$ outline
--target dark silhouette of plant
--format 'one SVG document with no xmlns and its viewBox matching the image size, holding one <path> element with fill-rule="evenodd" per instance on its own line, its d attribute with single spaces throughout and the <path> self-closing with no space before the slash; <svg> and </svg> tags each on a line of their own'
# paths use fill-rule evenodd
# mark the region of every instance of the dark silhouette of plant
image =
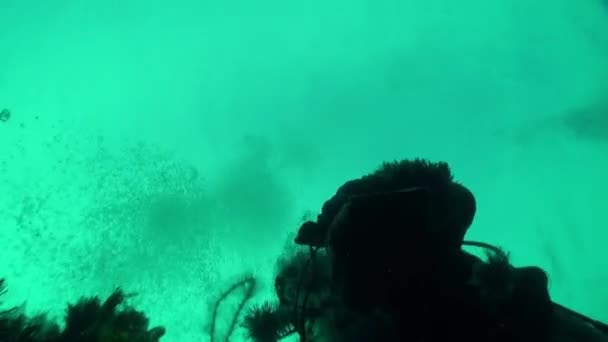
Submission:
<svg viewBox="0 0 608 342">
<path fill-rule="evenodd" d="M 232 336 L 247 302 L 253 297 L 256 286 L 256 280 L 252 276 L 248 276 L 230 286 L 230 287 L 220 294 L 219 298 L 214 303 L 212 315 L 209 330 L 210 341 L 215 342 L 217 339 L 216 327 L 218 318 L 219 308 L 222 303 L 233 293 L 240 289 L 244 289 L 245 292 L 242 299 L 240 300 L 234 313 L 233 314 L 224 338 L 219 340 L 224 342 L 228 342 Z"/>
<path fill-rule="evenodd" d="M 289 316 L 290 312 L 288 312 L 278 304 L 267 302 L 262 304 L 253 306 L 248 312 L 244 320 L 243 325 L 247 330 L 249 338 L 256 342 L 275 342 L 295 332 Z"/>
<path fill-rule="evenodd" d="M 68 305 L 65 320 L 65 328 L 61 331 L 58 325 L 47 320 L 43 314 L 29 319 L 16 308 L 0 311 L 0 341 L 31 342 L 158 342 L 165 333 L 164 327 L 156 327 L 149 329 L 148 325 L 149 321 L 145 314 L 130 307 L 119 308 L 124 302 L 127 297 L 121 289 L 117 288 L 103 303 L 98 297 L 83 298 L 73 305 Z M 0 295 L 4 294 L 6 288 L 4 279 L 0 279 Z"/>
</svg>

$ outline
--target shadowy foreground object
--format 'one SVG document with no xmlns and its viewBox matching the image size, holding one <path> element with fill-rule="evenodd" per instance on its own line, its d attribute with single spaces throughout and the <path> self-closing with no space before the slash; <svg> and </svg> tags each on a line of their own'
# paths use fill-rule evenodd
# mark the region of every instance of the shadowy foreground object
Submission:
<svg viewBox="0 0 608 342">
<path fill-rule="evenodd" d="M 532 342 L 545 341 L 576 342 L 608 342 L 608 326 L 552 302 L 548 289 L 548 275 L 539 267 L 516 267 L 511 264 L 507 253 L 499 248 L 480 242 L 465 241 L 464 237 L 475 216 L 476 202 L 472 192 L 454 179 L 447 163 L 417 159 L 385 163 L 373 173 L 345 183 L 324 205 L 316 220 L 303 223 L 295 239 L 294 252 L 281 258 L 275 281 L 276 302 L 255 306 L 246 316 L 244 325 L 255 342 L 275 342 L 291 334 L 298 334 L 301 341 L 350 342 L 393 341 L 425 341 Z M 463 246 L 483 248 L 487 251 L 485 258 L 480 258 L 463 250 Z"/>
<path fill-rule="evenodd" d="M 16 308 L 11 309 L 0 312 L 0 341 L 5 342 L 130 342 L 158 342 L 165 333 L 165 329 L 161 327 L 148 328 L 149 321 L 145 314 L 130 307 L 119 308 L 125 300 L 125 295 L 121 289 L 116 289 L 103 303 L 98 297 L 84 298 L 74 305 L 68 305 L 65 320 L 65 327 L 62 331 L 57 324 L 48 320 L 42 315 L 31 318 L 27 317 Z M 5 293 L 5 281 L 0 279 L 0 294 Z"/>
</svg>

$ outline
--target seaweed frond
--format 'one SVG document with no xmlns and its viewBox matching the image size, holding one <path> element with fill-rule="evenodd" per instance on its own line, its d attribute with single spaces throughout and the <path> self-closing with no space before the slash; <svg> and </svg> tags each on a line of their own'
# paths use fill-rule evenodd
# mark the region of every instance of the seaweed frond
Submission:
<svg viewBox="0 0 608 342">
<path fill-rule="evenodd" d="M 286 336 L 293 330 L 290 321 L 290 317 L 283 312 L 278 305 L 268 302 L 264 302 L 263 304 L 253 306 L 248 312 L 244 319 L 243 326 L 247 330 L 249 338 L 256 342 L 275 342 Z"/>
</svg>

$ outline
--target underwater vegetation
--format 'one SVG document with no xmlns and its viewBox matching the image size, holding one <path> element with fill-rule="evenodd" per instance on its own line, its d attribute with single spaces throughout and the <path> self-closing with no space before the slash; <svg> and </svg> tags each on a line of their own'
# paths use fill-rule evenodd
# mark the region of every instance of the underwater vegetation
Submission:
<svg viewBox="0 0 608 342">
<path fill-rule="evenodd" d="M 223 291 L 213 305 L 212 314 L 208 332 L 210 337 L 210 342 L 214 342 L 219 341 L 224 342 L 228 342 L 238 326 L 239 320 L 244 309 L 249 300 L 253 297 L 257 282 L 254 277 L 248 276 L 236 282 Z M 217 325 L 220 307 L 231 295 L 235 294 L 238 290 L 243 290 L 241 297 L 232 311 L 230 319 L 224 333 L 223 339 L 217 332 Z"/>
<path fill-rule="evenodd" d="M 83 297 L 75 304 L 68 304 L 65 314 L 63 330 L 56 322 L 51 321 L 43 314 L 33 317 L 28 317 L 18 307 L 0 311 L 0 342 L 158 342 L 164 336 L 166 331 L 164 327 L 160 326 L 149 328 L 149 318 L 142 312 L 125 304 L 125 300 L 130 296 L 118 288 L 103 301 L 98 297 Z M 257 281 L 251 276 L 247 276 L 235 282 L 222 292 L 213 304 L 211 319 L 208 326 L 208 333 L 210 337 L 210 342 L 229 342 L 236 329 L 243 325 L 240 321 L 248 303 L 255 293 Z M 228 300 L 230 296 L 237 298 L 236 307 L 228 307 L 227 323 L 222 331 L 218 331 L 220 308 Z M 0 296 L 6 292 L 6 283 L 4 279 L 0 279 Z"/>
<path fill-rule="evenodd" d="M 58 324 L 47 319 L 45 315 L 41 315 L 34 317 L 27 317 L 17 308 L 0 311 L 0 341 L 39 342 L 158 342 L 165 333 L 165 327 L 149 327 L 149 321 L 144 313 L 123 304 L 128 296 L 119 288 L 103 301 L 98 297 L 81 298 L 76 304 L 68 304 L 65 315 L 65 326 L 62 330 Z M 5 279 L 0 279 L 0 295 L 4 294 L 6 290 Z"/>
</svg>

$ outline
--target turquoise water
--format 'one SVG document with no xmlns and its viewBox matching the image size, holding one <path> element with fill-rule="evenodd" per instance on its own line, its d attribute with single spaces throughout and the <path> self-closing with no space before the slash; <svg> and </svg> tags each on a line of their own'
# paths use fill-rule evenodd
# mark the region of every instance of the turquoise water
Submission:
<svg viewBox="0 0 608 342">
<path fill-rule="evenodd" d="M 384 160 L 419 157 L 449 161 L 457 179 L 475 191 L 480 209 L 467 237 L 499 245 L 510 251 L 515 265 L 540 265 L 550 273 L 553 299 L 598 319 L 608 320 L 608 215 L 605 196 L 608 189 L 608 7 L 601 0 L 397 1 L 170 1 L 32 1 L 0 0 L 0 112 L 0 194 L 0 275 L 8 281 L 7 305 L 26 303 L 27 313 L 46 311 L 61 318 L 66 303 L 85 295 L 108 295 L 116 285 L 139 295 L 129 301 L 168 329 L 163 341 L 205 341 L 212 303 L 234 280 L 253 273 L 259 283 L 254 302 L 271 296 L 275 261 L 304 216 L 314 214 L 342 182 L 371 171 Z"/>
</svg>

